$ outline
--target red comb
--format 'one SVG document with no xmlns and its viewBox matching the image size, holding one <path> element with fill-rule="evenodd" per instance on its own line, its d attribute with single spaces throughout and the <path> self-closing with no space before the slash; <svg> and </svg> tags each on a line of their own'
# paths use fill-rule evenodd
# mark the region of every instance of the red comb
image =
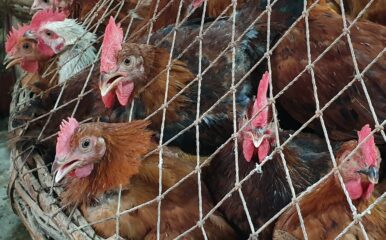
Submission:
<svg viewBox="0 0 386 240">
<path fill-rule="evenodd" d="M 30 24 L 32 29 L 36 30 L 37 29 L 43 24 L 49 22 L 62 21 L 67 18 L 68 14 L 67 14 L 64 12 L 58 11 L 51 9 L 47 9 L 45 10 L 41 10 L 34 14 L 34 16 L 33 16 Z"/>
<path fill-rule="evenodd" d="M 15 29 L 14 26 L 8 35 L 5 45 L 6 53 L 9 54 L 17 43 L 19 39 L 23 36 L 24 33 L 30 29 L 30 25 L 18 25 L 17 29 L 16 27 Z"/>
<path fill-rule="evenodd" d="M 116 69 L 117 63 L 116 56 L 121 49 L 122 49 L 123 33 L 122 29 L 119 24 L 117 25 L 116 25 L 113 17 L 110 17 L 108 25 L 106 26 L 105 33 L 102 45 L 102 50 L 100 70 L 102 72 L 108 72 L 112 70 Z"/>
<path fill-rule="evenodd" d="M 365 161 L 368 166 L 372 166 L 376 165 L 377 157 L 377 153 L 374 137 L 372 134 L 361 146 L 361 150 L 365 157 Z M 370 129 L 369 124 L 364 125 L 361 130 L 357 132 L 358 136 L 358 142 L 362 142 L 371 132 L 371 127 Z"/>
<path fill-rule="evenodd" d="M 68 152 L 70 146 L 70 142 L 71 138 L 79 126 L 79 124 L 75 118 L 69 117 L 67 121 L 63 120 L 60 126 L 60 130 L 58 134 L 56 148 L 56 156 L 59 156 L 64 154 Z"/>
<path fill-rule="evenodd" d="M 269 73 L 267 70 L 263 75 L 258 87 L 257 96 L 253 106 L 252 112 L 252 116 L 253 116 L 260 111 L 260 112 L 252 122 L 251 121 L 252 126 L 257 127 L 263 127 L 267 126 L 268 122 L 268 106 L 266 106 L 268 102 L 267 99 L 267 94 L 269 82 Z"/>
<path fill-rule="evenodd" d="M 193 0 L 192 3 L 193 8 L 196 8 L 201 6 L 205 0 Z"/>
</svg>

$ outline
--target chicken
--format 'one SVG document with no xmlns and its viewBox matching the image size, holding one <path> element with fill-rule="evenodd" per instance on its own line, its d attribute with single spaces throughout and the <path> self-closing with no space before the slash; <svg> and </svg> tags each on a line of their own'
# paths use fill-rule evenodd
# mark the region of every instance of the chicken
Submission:
<svg viewBox="0 0 386 240">
<path fill-rule="evenodd" d="M 21 149 L 25 149 L 32 146 L 40 153 L 45 156 L 45 160 L 49 163 L 53 161 L 54 147 L 55 140 L 53 136 L 58 130 L 61 120 L 71 114 L 78 119 L 82 121 L 91 119 L 96 120 L 101 117 L 108 122 L 110 117 L 114 117 L 104 106 L 97 88 L 99 77 L 99 62 L 93 66 L 88 67 L 81 72 L 66 81 L 64 86 L 60 84 L 48 89 L 29 101 L 27 106 L 17 111 L 11 118 L 11 127 L 9 134 L 12 144 L 16 145 Z M 93 67 L 90 78 L 88 74 Z M 85 91 L 82 92 L 83 86 Z M 23 130 L 21 135 L 20 130 Z"/>
<path fill-rule="evenodd" d="M 156 11 L 157 20 L 153 23 L 152 32 L 154 32 L 170 24 L 175 23 L 180 3 L 180 0 L 173 0 L 172 2 L 168 0 L 126 0 L 116 19 L 120 22 L 125 31 L 129 25 L 133 34 L 130 38 L 133 41 L 147 34 L 149 25 L 149 21 L 153 18 L 154 12 Z M 106 10 L 112 10 L 111 16 L 116 15 L 118 10 L 117 6 L 120 6 L 121 1 L 114 1 L 114 4 L 103 6 L 98 10 L 94 8 L 98 1 L 96 0 L 89 1 L 71 0 L 51 1 L 47 3 L 41 0 L 35 0 L 31 8 L 32 11 L 43 9 L 48 9 L 52 8 L 56 9 L 60 9 L 71 14 L 72 18 L 78 18 L 82 21 L 92 21 L 91 26 L 95 26 L 96 23 L 102 19 L 89 17 L 91 11 L 99 15 L 103 15 Z M 185 0 L 182 10 L 182 16 L 187 14 L 187 5 Z M 103 19 L 101 23 L 102 28 L 105 27 L 105 22 Z M 133 18 L 133 22 L 130 24 L 131 18 Z M 106 8 L 110 5 L 109 9 Z"/>
<path fill-rule="evenodd" d="M 6 68 L 19 64 L 23 70 L 29 73 L 22 80 L 22 85 L 37 93 L 49 87 L 49 82 L 53 74 L 48 74 L 44 78 L 43 75 L 49 66 L 49 60 L 55 56 L 55 52 L 41 42 L 29 37 L 26 33 L 37 28 L 42 24 L 48 21 L 60 21 L 66 18 L 65 14 L 57 12 L 43 12 L 43 11 L 34 15 L 29 25 L 24 25 L 17 28 L 13 28 L 9 34 L 6 41 L 6 46 L 7 60 L 5 61 L 7 65 Z"/>
<path fill-rule="evenodd" d="M 73 18 L 77 18 L 83 21 L 89 16 L 92 11 L 101 15 L 107 10 L 106 6 L 110 6 L 109 11 L 113 8 L 115 12 L 111 13 L 113 14 L 117 12 L 117 5 L 119 6 L 122 2 L 116 0 L 110 5 L 110 3 L 106 4 L 102 7 L 94 8 L 100 2 L 97 0 L 91 0 L 87 1 L 75 0 L 34 0 L 34 1 L 31 7 L 32 12 L 41 10 L 52 9 L 58 9 L 72 15 L 70 16 Z M 119 14 L 119 19 L 123 19 L 137 4 L 138 1 L 141 1 L 139 9 L 144 8 L 150 4 L 149 0 L 126 0 Z M 99 18 L 95 18 L 95 22 L 99 20 Z M 97 9 L 101 9 L 98 12 Z"/>
<path fill-rule="evenodd" d="M 17 28 L 13 28 L 11 32 L 9 33 L 5 44 L 6 56 L 4 60 L 4 65 L 6 65 L 6 69 L 19 64 L 22 70 L 29 72 L 21 79 L 22 86 L 27 88 L 34 92 L 39 92 L 40 89 L 35 86 L 36 83 L 40 82 L 40 78 L 38 73 L 39 69 L 38 59 L 41 57 L 36 52 L 37 43 L 23 37 L 24 32 L 29 28 L 28 24 Z"/>
<path fill-rule="evenodd" d="M 121 215 L 119 219 L 119 235 L 127 239 L 156 239 L 157 233 L 157 199 L 159 190 L 158 176 L 159 153 L 144 157 L 156 144 L 152 139 L 152 132 L 146 129 L 147 121 L 134 121 L 130 123 L 94 123 L 80 124 L 73 118 L 69 118 L 68 121 L 62 121 L 56 147 L 56 155 L 52 170 L 55 175 L 55 181 L 58 182 L 65 177 L 65 190 L 61 196 L 64 205 L 79 205 L 83 214 L 89 222 L 93 222 L 116 216 L 119 190 L 122 186 L 120 212 L 124 211 L 153 200 L 153 202 L 132 212 Z M 198 194 L 197 177 L 193 175 L 186 179 L 174 189 L 167 193 L 162 200 L 160 233 L 161 239 L 173 239 L 196 224 L 199 219 L 199 203 Z M 195 157 L 190 156 L 176 150 L 165 148 L 163 155 L 163 169 L 162 188 L 164 192 L 175 185 L 179 181 L 195 169 Z M 218 213 L 214 212 L 205 222 L 204 226 L 208 239 L 236 239 L 234 231 Z M 115 234 L 116 230 L 115 220 L 109 220 L 95 225 L 96 232 L 103 237 L 107 238 Z M 213 208 L 208 190 L 202 184 L 202 202 L 203 212 L 206 213 Z M 200 229 L 196 228 L 184 237 L 188 239 L 204 239 Z"/>
<path fill-rule="evenodd" d="M 130 103 L 134 102 L 134 118 L 145 118 L 151 115 L 151 129 L 159 131 L 162 124 L 163 115 L 161 110 L 152 115 L 163 105 L 168 75 L 165 70 L 170 57 L 169 50 L 173 36 L 167 36 L 166 40 L 161 41 L 171 30 L 172 26 L 153 34 L 149 45 L 130 43 L 122 43 L 123 35 L 122 29 L 110 19 L 102 44 L 101 71 L 101 80 L 99 85 L 103 101 L 106 107 L 116 109 L 117 106 L 125 106 L 130 111 Z M 196 153 L 196 129 L 190 126 L 196 119 L 197 101 L 197 82 L 194 77 L 198 74 L 198 63 L 199 59 L 198 42 L 188 49 L 179 60 L 175 60 L 171 65 L 167 99 L 171 100 L 166 111 L 164 134 L 164 143 L 186 128 L 191 127 L 171 143 L 180 147 L 185 151 L 192 153 Z M 210 23 L 205 24 L 204 30 L 208 30 L 204 37 L 202 47 L 202 69 L 208 68 L 209 64 L 213 64 L 203 76 L 201 90 L 200 113 L 207 112 L 218 99 L 228 92 L 231 86 L 232 77 L 232 52 L 230 48 L 226 49 L 231 39 L 232 21 L 224 19 L 217 22 L 214 27 L 207 29 Z M 266 44 L 265 27 L 258 24 L 258 28 L 251 27 L 236 45 L 236 56 L 235 83 L 237 87 L 236 100 L 237 114 L 243 111 L 249 102 L 256 84 L 252 80 L 251 74 L 246 76 L 244 80 L 240 81 L 264 53 Z M 228 94 L 200 120 L 200 154 L 210 154 L 229 137 L 233 131 L 232 124 L 233 120 L 232 95 Z M 175 43 L 174 54 L 179 55 L 199 34 L 200 25 L 193 22 L 179 29 Z M 247 19 L 244 11 L 239 14 L 244 18 L 236 28 L 236 38 L 244 31 L 257 13 L 258 6 L 246 10 L 251 14 Z M 284 11 L 291 11 L 288 17 L 281 17 L 282 24 L 289 24 L 301 11 L 303 3 L 299 0 L 298 4 L 293 4 L 293 10 L 286 7 Z M 223 50 L 227 50 L 224 56 L 215 61 L 219 53 Z M 186 87 L 182 94 L 177 94 Z M 279 32 L 272 31 L 273 36 Z"/>
<path fill-rule="evenodd" d="M 73 0 L 34 0 L 31 7 L 31 12 L 36 12 L 40 10 L 45 10 L 53 8 L 61 11 L 69 11 L 69 9 L 71 5 L 73 2 Z"/>
<path fill-rule="evenodd" d="M 38 42 L 43 47 L 39 47 L 39 51 L 43 52 L 47 50 L 59 55 L 57 63 L 59 69 L 58 72 L 59 77 L 58 82 L 61 83 L 73 76 L 92 63 L 93 63 L 96 57 L 95 49 L 92 45 L 96 40 L 95 34 L 86 31 L 84 27 L 76 22 L 74 19 L 55 19 L 55 17 L 51 20 L 46 19 L 45 15 L 62 16 L 63 13 L 50 10 L 43 10 L 35 14 L 36 22 L 31 24 L 32 29 L 26 32 L 25 36 Z"/>
<path fill-rule="evenodd" d="M 355 55 L 355 60 L 358 64 L 359 71 L 363 71 L 379 53 L 380 57 L 362 76 L 378 118 L 379 123 L 386 119 L 386 80 L 384 76 L 386 61 L 383 51 L 386 43 L 386 27 L 366 21 L 359 21 L 349 30 Z M 323 111 L 323 118 L 331 139 L 345 141 L 356 137 L 355 130 L 360 129 L 363 125 L 374 122 L 371 112 L 360 82 L 357 81 L 340 95 L 330 106 Z M 320 108 L 324 107 L 340 91 L 353 79 L 356 74 L 347 39 L 344 35 L 338 42 L 313 64 Z M 308 64 L 307 58 L 306 31 L 304 22 L 300 22 L 290 32 L 273 52 L 271 60 L 273 68 L 272 76 L 273 80 L 273 87 L 275 94 L 283 90 Z M 324 6 L 317 5 L 310 13 L 309 17 L 310 39 L 310 49 L 313 61 L 320 56 L 325 49 L 342 33 L 343 26 L 342 17 Z M 288 88 L 278 99 L 278 103 L 295 119 L 302 124 L 309 120 L 315 114 L 316 108 L 311 76 L 308 72 L 304 72 L 295 83 Z M 323 133 L 318 119 L 316 119 L 307 126 L 318 132 Z M 376 142 L 384 142 L 379 137 Z"/>
<path fill-rule="evenodd" d="M 340 232 L 353 221 L 351 211 L 339 180 L 337 176 L 332 174 L 324 181 L 318 185 L 316 189 L 302 198 L 299 203 L 307 234 L 309 239 L 335 239 Z M 347 160 L 344 159 L 357 147 L 358 143 L 363 141 L 371 132 L 369 125 L 365 125 L 358 133 L 358 142 L 354 140 L 344 143 L 337 155 L 336 159 L 338 165 L 340 164 L 339 172 L 342 176 L 345 188 L 346 188 L 353 203 L 361 213 L 376 199 L 373 195 L 374 186 L 378 181 L 379 164 L 381 160 L 378 149 L 375 145 L 373 136 L 366 140 L 358 150 Z M 275 235 L 274 239 L 303 239 L 303 236 L 296 208 L 292 205 L 279 219 L 275 227 Z M 380 201 L 371 211 L 362 218 L 362 222 L 370 239 L 383 239 L 386 229 L 386 205 L 385 201 Z M 359 225 L 355 223 L 341 239 L 365 239 Z"/>
<path fill-rule="evenodd" d="M 245 200 L 255 232 L 259 228 L 292 200 L 292 196 L 285 171 L 283 162 L 278 152 L 273 153 L 272 159 L 267 158 L 271 153 L 276 144 L 275 136 L 276 128 L 274 122 L 269 122 L 270 110 L 266 106 L 268 101 L 266 96 L 269 83 L 269 76 L 266 72 L 260 82 L 256 99 L 243 118 L 239 119 L 239 128 L 246 126 L 239 134 L 237 139 L 238 145 L 238 174 L 240 180 L 246 178 L 251 172 L 255 171 L 240 187 Z M 283 147 L 283 152 L 295 192 L 298 194 L 317 181 L 331 168 L 330 157 L 325 140 L 315 135 L 304 133 L 300 133 Z M 207 168 L 203 170 L 204 180 L 216 203 L 220 201 L 235 187 L 236 179 L 236 173 L 234 144 L 233 140 L 216 154 Z M 251 234 L 251 229 L 238 192 L 233 192 L 231 196 L 223 202 L 219 209 L 244 240 Z M 272 239 L 273 224 L 269 224 L 258 237 L 262 239 Z M 279 137 L 281 144 L 291 136 L 293 132 L 278 129 Z M 262 164 L 262 172 L 257 172 L 256 163 Z M 332 144 L 333 150 L 339 149 L 339 144 Z M 250 123 L 247 122 L 252 119 Z"/>
</svg>

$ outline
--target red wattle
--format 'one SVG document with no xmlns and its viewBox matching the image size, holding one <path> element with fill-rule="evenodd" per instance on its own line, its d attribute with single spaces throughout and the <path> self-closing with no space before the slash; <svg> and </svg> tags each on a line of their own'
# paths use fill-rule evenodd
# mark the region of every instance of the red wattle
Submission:
<svg viewBox="0 0 386 240">
<path fill-rule="evenodd" d="M 250 162 L 253 156 L 255 149 L 252 139 L 248 137 L 246 137 L 243 141 L 243 153 L 244 157 L 247 162 Z"/>
<path fill-rule="evenodd" d="M 102 96 L 102 100 L 106 108 L 111 108 L 113 106 L 115 99 L 115 97 L 113 93 L 111 92 L 108 93 L 104 96 Z"/>
<path fill-rule="evenodd" d="M 270 150 L 270 145 L 269 140 L 265 138 L 262 142 L 258 149 L 258 155 L 260 164 L 263 160 L 268 154 Z"/>
<path fill-rule="evenodd" d="M 357 180 L 352 180 L 345 183 L 345 186 L 349 194 L 351 199 L 354 200 L 361 198 L 361 197 L 363 193 L 363 189 L 361 184 L 360 179 L 355 179 Z"/>
<path fill-rule="evenodd" d="M 122 106 L 126 106 L 128 103 L 131 95 L 132 95 L 134 88 L 134 83 L 132 82 L 125 83 L 119 82 L 117 87 L 116 90 L 116 95 L 119 102 Z"/>
<path fill-rule="evenodd" d="M 76 177 L 81 178 L 86 177 L 90 175 L 94 167 L 94 165 L 93 164 L 90 164 L 86 165 L 82 167 L 75 169 L 75 173 Z"/>
<path fill-rule="evenodd" d="M 36 61 L 31 61 L 23 60 L 20 65 L 22 69 L 30 73 L 34 73 L 38 72 L 38 62 Z"/>
</svg>

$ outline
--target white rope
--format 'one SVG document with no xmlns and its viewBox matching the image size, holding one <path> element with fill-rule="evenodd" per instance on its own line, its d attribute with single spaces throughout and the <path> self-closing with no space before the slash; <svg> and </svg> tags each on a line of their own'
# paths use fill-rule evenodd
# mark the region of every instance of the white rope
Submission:
<svg viewBox="0 0 386 240">
<path fill-rule="evenodd" d="M 200 129 L 198 123 L 196 126 L 196 161 L 197 179 L 198 189 L 199 219 L 197 224 L 199 225 L 204 238 L 204 239 L 208 239 L 204 226 L 204 222 L 202 220 L 203 216 L 202 201 L 203 203 L 202 196 L 202 184 L 201 179 L 200 156 Z M 200 115 L 201 99 L 202 74 L 202 53 L 203 55 L 202 45 L 203 35 L 202 37 L 203 28 L 205 21 L 205 16 L 207 5 L 207 0 L 203 4 L 203 10 L 201 18 L 201 23 L 199 33 L 199 48 L 198 71 L 197 75 L 198 79 L 197 94 L 196 115 L 196 121 L 198 121 Z"/>
<path fill-rule="evenodd" d="M 362 76 L 385 54 L 385 47 L 361 72 L 359 69 L 349 31 L 375 0 L 371 0 L 348 26 L 344 12 L 343 0 L 340 3 L 344 28 L 341 34 L 313 61 L 311 55 L 308 13 L 320 0 L 315 1 L 307 10 L 306 5 L 308 1 L 304 1 L 305 6 L 302 16 L 297 19 L 274 45 L 270 49 L 270 20 L 272 7 L 277 1 L 269 2 L 265 11 L 261 13 L 251 25 L 255 24 L 266 12 L 268 16 L 267 25 L 267 49 L 266 53 L 239 82 L 235 84 L 235 67 L 236 45 L 245 34 L 247 30 L 236 39 L 235 32 L 237 0 L 232 0 L 231 4 L 223 11 L 222 16 L 233 5 L 232 22 L 232 40 L 228 47 L 221 52 L 209 65 L 206 69 L 202 70 L 202 40 L 208 30 L 212 27 L 214 23 L 204 30 L 205 11 L 207 6 L 207 0 L 204 4 L 199 35 L 189 46 L 184 49 L 178 57 L 173 59 L 173 55 L 176 38 L 176 32 L 183 23 L 187 20 L 189 15 L 179 22 L 183 1 L 180 1 L 179 9 L 176 21 L 176 26 L 171 33 L 173 37 L 167 69 L 166 88 L 163 105 L 152 114 L 147 117 L 152 116 L 162 110 L 162 121 L 160 131 L 160 140 L 157 148 L 151 152 L 158 151 L 159 157 L 159 190 L 158 195 L 155 199 L 126 210 L 120 212 L 121 192 L 121 185 L 119 195 L 119 201 L 116 216 L 79 226 L 74 231 L 80 230 L 85 227 L 113 219 L 117 220 L 116 227 L 116 235 L 119 236 L 119 217 L 156 202 L 158 203 L 157 214 L 157 240 L 161 237 L 160 227 L 161 223 L 161 203 L 166 194 L 174 189 L 191 176 L 197 173 L 199 206 L 199 222 L 176 238 L 182 237 L 197 228 L 201 229 L 203 236 L 207 238 L 203 225 L 206 219 L 212 214 L 230 197 L 233 192 L 238 191 L 253 236 L 256 236 L 283 213 L 288 208 L 295 205 L 304 238 L 308 239 L 299 203 L 302 198 L 311 192 L 322 182 L 333 174 L 337 175 L 341 186 L 353 215 L 353 220 L 335 239 L 342 237 L 354 224 L 358 223 L 365 238 L 368 239 L 366 231 L 361 221 L 362 217 L 367 214 L 385 197 L 386 193 L 384 193 L 364 211 L 358 214 L 345 187 L 335 159 L 322 113 L 340 96 L 357 81 L 361 83 L 375 123 L 375 128 L 371 133 L 380 132 L 386 143 L 386 136 L 383 129 L 386 121 L 380 124 Z M 303 17 L 305 19 L 307 46 L 307 55 L 308 65 L 284 88 L 274 96 L 272 86 L 272 79 L 270 75 L 270 100 L 266 107 L 271 107 L 276 128 L 275 134 L 277 146 L 265 160 L 240 181 L 238 161 L 238 147 L 237 136 L 251 120 L 255 118 L 259 113 L 257 113 L 241 128 L 237 130 L 236 89 L 265 58 L 267 59 L 269 72 L 272 72 L 270 56 L 272 52 Z M 333 169 L 321 179 L 296 197 L 295 192 L 284 155 L 282 149 L 312 121 L 319 118 L 333 165 Z M 284 168 L 293 199 L 287 206 L 282 209 L 258 229 L 254 228 L 244 196 L 241 190 L 242 184 L 249 179 L 253 174 L 257 174 L 259 170 L 266 162 L 271 160 L 276 152 L 280 155 Z M 279 97 L 303 75 L 306 71 L 310 71 L 316 109 L 316 114 L 307 121 L 292 135 L 280 145 L 279 128 L 275 100 Z M 319 102 L 314 70 L 314 65 L 344 36 L 346 36 L 355 69 L 355 77 L 329 101 L 321 108 Z M 201 169 L 206 164 L 227 144 L 233 140 L 234 147 L 235 163 L 235 185 L 228 194 L 221 199 L 206 215 L 203 214 L 202 203 Z M 196 139 L 197 161 L 196 168 L 173 186 L 163 191 L 162 186 L 163 147 L 194 126 L 196 127 Z M 203 117 L 207 114 L 232 92 L 233 104 L 233 135 L 200 165 L 199 124 Z M 230 48 L 232 52 L 232 84 L 230 90 L 206 111 L 200 115 L 201 91 L 201 82 L 203 76 Z M 174 100 L 196 81 L 198 84 L 197 109 L 195 121 L 171 139 L 163 143 L 166 111 L 168 104 Z M 170 69 L 173 63 L 183 55 L 197 40 L 199 45 L 199 63 L 197 76 L 189 85 L 182 89 L 179 93 L 168 100 L 168 91 L 170 76 Z M 79 96 L 71 101 L 59 106 L 60 100 L 67 83 L 62 83 L 62 88 L 54 107 L 50 112 L 37 117 L 20 127 L 26 130 L 30 123 L 49 116 L 37 139 L 44 141 L 56 136 L 56 134 L 41 139 L 53 113 L 76 101 L 76 105 L 72 113 L 72 117 L 77 110 L 81 99 L 92 91 L 85 91 L 91 76 L 92 71 L 95 65 L 93 64 Z M 103 15 L 98 21 L 94 30 L 96 31 L 103 20 L 119 6 L 116 15 L 117 17 L 123 7 L 122 3 L 109 10 L 113 0 L 102 0 L 92 10 L 99 11 L 109 2 L 110 2 Z M 154 21 L 168 5 L 157 14 L 159 0 L 157 0 L 157 4 L 151 20 L 146 43 L 150 41 Z M 362 143 L 359 143 L 356 147 L 342 162 L 346 161 L 358 150 Z M 88 28 L 96 15 L 90 12 L 85 22 L 89 21 Z M 125 34 L 125 40 L 130 30 L 133 18 L 132 18 Z M 131 105 L 131 116 L 134 105 Z M 140 0 L 135 7 L 140 5 Z M 101 55 L 99 50 L 97 56 Z M 371 136 L 369 135 L 363 142 Z M 220 15 L 215 21 L 219 20 Z"/>
</svg>

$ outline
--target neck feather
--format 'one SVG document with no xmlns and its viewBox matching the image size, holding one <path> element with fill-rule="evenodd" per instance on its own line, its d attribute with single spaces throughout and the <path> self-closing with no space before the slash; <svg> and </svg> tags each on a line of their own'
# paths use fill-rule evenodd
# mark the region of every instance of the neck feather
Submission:
<svg viewBox="0 0 386 240">
<path fill-rule="evenodd" d="M 139 97 L 144 104 L 144 106 L 150 106 L 145 110 L 145 114 L 148 115 L 152 113 L 162 105 L 164 101 L 164 96 L 167 85 L 167 72 L 166 70 L 169 58 L 169 53 L 164 49 L 155 48 L 154 61 L 145 61 L 145 69 L 147 69 L 147 77 L 148 81 L 152 81 L 147 87 L 140 90 Z M 173 97 L 192 80 L 194 79 L 194 76 L 187 67 L 186 64 L 180 61 L 177 61 L 172 65 L 169 76 L 168 97 L 168 101 Z M 166 115 L 167 119 L 177 118 L 177 111 L 185 105 L 188 100 L 184 94 L 181 94 L 169 104 Z M 161 121 L 161 114 L 157 114 L 152 120 L 153 122 L 157 122 Z"/>
</svg>

